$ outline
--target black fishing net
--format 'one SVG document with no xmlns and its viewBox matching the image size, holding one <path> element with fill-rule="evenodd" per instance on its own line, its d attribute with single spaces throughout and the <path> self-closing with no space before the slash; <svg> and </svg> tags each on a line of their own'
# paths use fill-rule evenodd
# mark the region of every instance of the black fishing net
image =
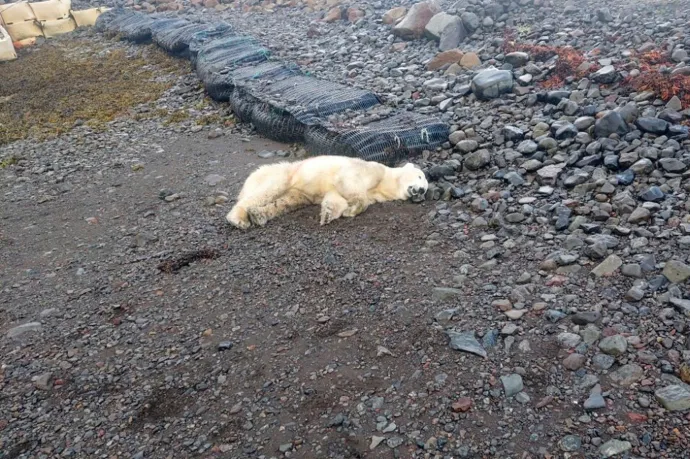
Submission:
<svg viewBox="0 0 690 459">
<path fill-rule="evenodd" d="M 217 23 L 208 25 L 206 29 L 192 34 L 189 44 L 189 58 L 194 68 L 196 65 L 197 57 L 200 50 L 208 43 L 214 40 L 226 37 L 233 36 L 233 30 L 231 25 L 224 22 Z"/>
<path fill-rule="evenodd" d="M 204 30 L 206 25 L 199 23 L 193 23 L 182 19 L 171 22 L 162 22 L 158 21 L 152 25 L 151 29 L 153 42 L 170 53 L 176 55 L 182 55 L 188 51 L 189 43 L 194 33 Z"/>
<path fill-rule="evenodd" d="M 297 65 L 269 60 L 270 52 L 251 36 L 236 36 L 231 26 L 223 22 L 204 24 L 177 18 L 148 15 L 117 7 L 100 15 L 94 29 L 105 34 L 140 43 L 151 40 L 172 54 L 188 57 L 210 96 L 218 101 L 228 101 L 235 115 L 242 121 L 252 123 L 258 132 L 271 139 L 286 142 L 303 142 L 310 155 L 343 155 L 393 165 L 400 160 L 438 147 L 448 139 L 449 127 L 437 119 L 409 112 L 391 115 L 391 110 L 372 92 L 314 78 L 303 74 Z"/>
<path fill-rule="evenodd" d="M 274 140 L 286 142 L 299 142 L 304 140 L 304 135 L 308 126 L 321 123 L 330 115 L 350 111 L 364 110 L 380 103 L 379 98 L 371 92 L 301 75 L 289 76 L 277 81 L 268 79 L 244 80 L 233 93 L 231 104 L 233 108 L 238 107 L 240 119 L 246 120 L 248 112 L 246 106 L 251 100 L 251 122 L 259 133 Z"/>
<path fill-rule="evenodd" d="M 270 54 L 269 50 L 257 44 L 255 40 L 250 37 L 231 37 L 212 41 L 209 45 L 202 48 L 198 54 L 196 64 L 197 74 L 202 81 L 210 97 L 219 101 L 227 101 L 233 87 L 231 79 L 227 77 L 228 73 L 239 67 L 266 61 Z"/>
<path fill-rule="evenodd" d="M 297 120 L 306 125 L 316 124 L 331 115 L 349 110 L 365 110 L 381 103 L 380 99 L 373 93 L 369 91 L 350 87 L 340 84 L 307 76 L 294 76 L 262 87 L 260 97 L 275 107 L 283 108 L 294 116 Z"/>
<path fill-rule="evenodd" d="M 375 161 L 392 166 L 400 160 L 421 154 L 425 150 L 433 150 L 448 140 L 449 126 L 437 119 L 409 112 L 404 112 L 380 121 L 376 121 L 363 126 L 341 125 L 326 123 L 319 125 L 312 125 L 306 130 L 304 138 L 306 151 L 312 155 L 338 155 L 362 158 L 369 161 Z"/>
<path fill-rule="evenodd" d="M 157 21 L 155 17 L 139 13 L 125 17 L 123 20 L 113 21 L 116 25 L 116 32 L 122 39 L 138 43 L 146 42 L 151 40 L 151 26 Z"/>
<path fill-rule="evenodd" d="M 94 25 L 94 30 L 97 32 L 106 34 L 108 32 L 107 30 L 111 22 L 123 15 L 128 13 L 125 9 L 121 7 L 116 7 L 108 10 L 102 13 L 98 16 L 96 21 Z"/>
<path fill-rule="evenodd" d="M 259 80 L 268 81 L 278 81 L 301 73 L 297 65 L 275 61 L 269 61 L 258 64 L 240 67 L 233 69 L 225 69 L 213 74 L 209 76 L 207 82 L 205 83 L 211 97 L 218 101 L 230 101 L 233 91 L 236 86 L 241 86 L 248 81 L 255 81 Z M 251 97 L 251 101 L 254 102 L 255 98 Z"/>
</svg>

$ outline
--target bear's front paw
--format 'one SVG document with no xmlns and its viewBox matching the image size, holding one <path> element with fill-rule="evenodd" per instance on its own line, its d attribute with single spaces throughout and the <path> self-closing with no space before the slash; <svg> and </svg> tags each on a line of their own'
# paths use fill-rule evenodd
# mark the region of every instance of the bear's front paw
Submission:
<svg viewBox="0 0 690 459">
<path fill-rule="evenodd" d="M 250 228 L 251 224 L 248 220 L 240 218 L 237 212 L 230 211 L 226 216 L 226 220 L 232 225 L 240 229 L 244 230 Z"/>
</svg>

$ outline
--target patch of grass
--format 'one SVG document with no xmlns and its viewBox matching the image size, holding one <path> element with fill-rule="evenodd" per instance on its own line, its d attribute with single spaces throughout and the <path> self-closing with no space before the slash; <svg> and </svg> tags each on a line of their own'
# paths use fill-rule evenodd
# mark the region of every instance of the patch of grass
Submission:
<svg viewBox="0 0 690 459">
<path fill-rule="evenodd" d="M 0 161 L 0 169 L 4 169 L 10 166 L 14 165 L 18 163 L 18 158 L 14 156 L 11 156 Z"/>
<path fill-rule="evenodd" d="M 128 56 L 124 49 L 106 50 L 93 41 L 72 38 L 65 40 L 53 40 L 20 55 L 19 59 L 2 65 L 2 80 L 0 84 L 0 145 L 28 137 L 44 140 L 64 133 L 80 122 L 99 130 L 105 129 L 108 123 L 119 116 L 126 115 L 129 109 L 138 105 L 156 100 L 172 85 L 172 78 L 160 79 L 161 74 L 177 73 L 185 68 L 184 63 L 171 57 L 153 45 L 139 47 L 133 56 Z"/>
</svg>

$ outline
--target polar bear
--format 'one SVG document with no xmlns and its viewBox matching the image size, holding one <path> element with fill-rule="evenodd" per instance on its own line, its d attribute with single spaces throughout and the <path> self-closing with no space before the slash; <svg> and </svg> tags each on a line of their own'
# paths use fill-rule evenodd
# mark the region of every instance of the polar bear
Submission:
<svg viewBox="0 0 690 459">
<path fill-rule="evenodd" d="M 294 162 L 284 162 L 261 166 L 247 178 L 238 196 L 236 203 L 225 219 L 236 228 L 247 229 L 252 225 L 263 226 L 270 220 L 284 213 L 310 204 L 321 205 L 320 224 L 325 225 L 342 216 L 353 217 L 363 212 L 373 203 L 411 199 L 422 199 L 428 188 L 428 183 L 423 172 L 413 164 L 408 163 L 401 167 L 392 168 L 376 162 L 342 156 L 318 156 Z"/>
</svg>

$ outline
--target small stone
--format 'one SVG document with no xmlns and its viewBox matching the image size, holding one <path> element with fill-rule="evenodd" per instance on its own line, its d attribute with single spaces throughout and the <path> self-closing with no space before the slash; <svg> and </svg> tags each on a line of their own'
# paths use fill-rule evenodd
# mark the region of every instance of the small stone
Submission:
<svg viewBox="0 0 690 459">
<path fill-rule="evenodd" d="M 615 439 L 612 439 L 602 445 L 599 449 L 599 453 L 602 458 L 609 458 L 630 450 L 632 448 L 632 444 L 627 441 L 623 441 Z"/>
<path fill-rule="evenodd" d="M 513 80 L 511 72 L 504 70 L 499 70 L 495 68 L 489 68 L 478 73 L 472 80 L 472 90 L 477 97 L 484 100 L 497 98 L 502 94 L 512 91 L 513 86 Z"/>
<path fill-rule="evenodd" d="M 592 365 L 596 368 L 600 370 L 607 370 L 611 368 L 615 362 L 615 357 L 605 354 L 595 354 L 592 358 Z"/>
<path fill-rule="evenodd" d="M 582 445 L 582 441 L 580 437 L 576 435 L 568 435 L 559 440 L 559 445 L 560 449 L 564 452 L 574 452 L 580 450 Z"/>
<path fill-rule="evenodd" d="M 451 407 L 453 411 L 457 413 L 462 412 L 466 412 L 470 410 L 472 405 L 472 399 L 467 397 L 463 397 L 452 403 Z"/>
<path fill-rule="evenodd" d="M 638 382 L 644 378 L 644 372 L 642 368 L 638 365 L 634 364 L 628 364 L 621 367 L 615 371 L 610 374 L 611 381 L 620 386 L 626 387 Z"/>
<path fill-rule="evenodd" d="M 39 322 L 29 322 L 12 328 L 7 331 L 7 338 L 15 338 L 27 333 L 32 332 L 38 332 L 42 331 L 42 324 Z"/>
<path fill-rule="evenodd" d="M 576 353 L 571 354 L 563 360 L 563 367 L 571 371 L 576 371 L 584 366 L 586 360 L 586 356 Z"/>
<path fill-rule="evenodd" d="M 432 290 L 432 301 L 437 302 L 443 302 L 455 299 L 460 297 L 464 295 L 463 291 L 459 289 L 443 287 L 437 287 Z"/>
<path fill-rule="evenodd" d="M 613 254 L 608 257 L 601 263 L 590 272 L 597 277 L 607 276 L 613 274 L 623 263 L 620 257 L 614 254 Z"/>
<path fill-rule="evenodd" d="M 445 332 L 449 337 L 451 349 L 472 353 L 485 358 L 487 357 L 486 351 L 477 340 L 473 331 L 468 331 L 460 332 L 449 330 Z"/>
<path fill-rule="evenodd" d="M 53 376 L 51 372 L 47 372 L 35 377 L 33 380 L 34 385 L 37 389 L 45 391 L 50 390 L 51 386 L 52 386 L 51 381 Z"/>
<path fill-rule="evenodd" d="M 502 376 L 500 378 L 505 391 L 506 397 L 511 397 L 522 391 L 524 388 L 522 377 L 518 374 L 510 374 L 512 375 Z"/>
<path fill-rule="evenodd" d="M 685 282 L 690 276 L 690 266 L 686 265 L 686 264 L 676 260 L 671 260 L 666 263 L 662 273 L 670 282 L 676 284 Z"/>
<path fill-rule="evenodd" d="M 372 450 L 373 450 L 382 443 L 385 439 L 385 437 L 376 436 L 372 436 L 372 438 L 369 449 Z"/>
<path fill-rule="evenodd" d="M 565 349 L 575 348 L 581 341 L 582 338 L 578 335 L 573 333 L 566 332 L 562 332 L 557 336 L 557 340 L 561 347 Z"/>
<path fill-rule="evenodd" d="M 682 411 L 690 409 L 690 392 L 684 387 L 680 385 L 672 385 L 658 389 L 655 393 L 655 397 L 660 404 L 666 409 L 670 411 Z"/>
<path fill-rule="evenodd" d="M 614 336 L 609 336 L 602 339 L 599 344 L 599 348 L 605 353 L 609 355 L 616 356 L 622 355 L 627 349 L 627 340 L 621 335 L 612 335 Z"/>
</svg>

